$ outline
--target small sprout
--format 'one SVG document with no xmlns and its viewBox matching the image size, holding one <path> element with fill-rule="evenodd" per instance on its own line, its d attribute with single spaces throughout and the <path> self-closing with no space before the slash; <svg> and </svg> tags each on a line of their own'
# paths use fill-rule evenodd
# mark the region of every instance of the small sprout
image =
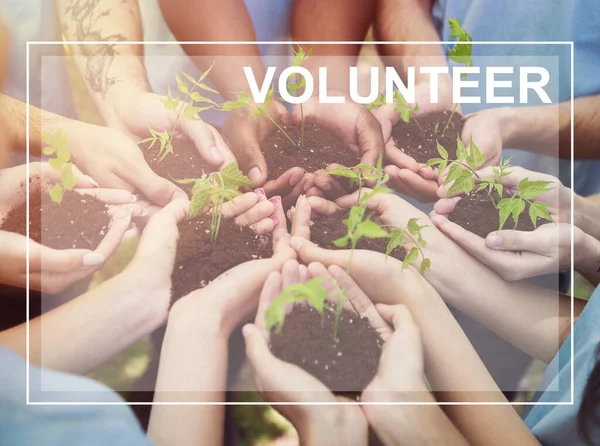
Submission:
<svg viewBox="0 0 600 446">
<path fill-rule="evenodd" d="M 448 50 L 449 58 L 456 63 L 465 65 L 470 68 L 473 64 L 472 55 L 472 38 L 470 34 L 461 27 L 459 19 L 449 18 L 448 21 L 451 32 L 450 37 L 458 39 L 454 47 Z M 458 104 L 455 104 L 451 114 L 442 131 L 443 136 L 450 123 L 457 109 Z M 461 79 L 465 79 L 468 77 L 466 73 L 461 74 Z"/>
<path fill-rule="evenodd" d="M 396 90 L 393 95 L 394 101 L 397 106 L 394 111 L 401 113 L 400 114 L 401 119 L 407 124 L 412 119 L 413 121 L 418 127 L 423 135 L 426 135 L 423 129 L 414 115 L 414 113 L 418 112 L 419 108 L 417 103 L 413 108 L 409 107 L 406 100 L 400 91 Z"/>
<path fill-rule="evenodd" d="M 439 121 L 437 121 L 434 127 L 434 131 L 437 135 L 439 128 Z"/>
<path fill-rule="evenodd" d="M 189 208 L 189 212 L 190 218 L 194 217 L 204 208 L 210 204 L 212 205 L 210 235 L 211 237 L 211 244 L 215 244 L 218 234 L 222 217 L 222 205 L 227 202 L 232 200 L 241 194 L 239 187 L 247 187 L 251 185 L 250 179 L 243 174 L 235 163 L 230 163 L 219 172 L 214 172 L 207 175 L 204 171 L 199 179 L 193 179 L 175 180 L 181 184 L 194 184 L 192 190 Z"/>
<path fill-rule="evenodd" d="M 267 112 L 266 107 L 272 102 L 274 94 L 274 89 L 272 85 L 265 98 L 265 101 L 262 105 L 256 104 L 251 100 L 250 95 L 244 91 L 236 92 L 236 101 L 227 101 L 219 108 L 223 111 L 230 111 L 246 107 L 252 107 L 253 109 L 250 115 L 252 118 L 256 118 L 260 116 L 266 116 L 287 138 L 296 148 L 298 145 L 270 114 Z"/>
<path fill-rule="evenodd" d="M 552 221 L 552 218 L 547 210 L 549 204 L 539 201 L 531 201 L 536 197 L 553 189 L 548 186 L 554 183 L 551 181 L 531 181 L 527 178 L 523 178 L 519 183 L 517 192 L 510 197 L 503 198 L 498 202 L 497 207 L 499 211 L 500 223 L 500 231 L 503 227 L 508 219 L 511 215 L 516 229 L 519 218 L 525 208 L 527 202 L 529 205 L 529 215 L 534 227 L 537 227 L 537 219 L 540 218 L 545 220 Z"/>
<path fill-rule="evenodd" d="M 295 77 L 294 82 L 288 82 L 287 87 L 289 91 L 297 96 L 300 96 L 301 92 L 306 86 L 306 79 L 297 74 L 293 77 Z M 294 58 L 292 64 L 294 66 L 301 66 L 308 58 L 312 53 L 312 47 L 306 54 L 302 47 L 298 44 L 298 50 L 294 52 Z M 301 123 L 301 139 L 300 144 L 298 147 L 299 151 L 304 149 L 304 126 L 305 122 L 304 120 L 303 105 L 304 104 L 300 103 Z"/>
<path fill-rule="evenodd" d="M 176 115 L 173 126 L 170 132 L 164 130 L 160 132 L 149 127 L 150 137 L 143 140 L 138 144 L 150 143 L 149 150 L 158 142 L 160 143 L 159 154 L 160 162 L 169 154 L 173 154 L 173 147 L 172 142 L 175 131 L 182 112 L 187 119 L 192 120 L 199 120 L 198 114 L 203 111 L 218 106 L 214 101 L 201 95 L 197 88 L 214 93 L 218 92 L 202 82 L 210 72 L 214 65 L 214 61 L 209 68 L 199 76 L 197 80 L 192 76 L 181 70 L 181 74 L 189 83 L 184 82 L 178 74 L 175 78 L 178 90 L 184 95 L 183 100 L 178 96 L 173 96 L 169 85 L 167 88 L 167 99 L 161 100 L 167 110 L 176 111 Z"/>
<path fill-rule="evenodd" d="M 42 153 L 47 156 L 55 155 L 55 158 L 50 158 L 48 162 L 53 169 L 60 173 L 61 177 L 61 181 L 53 186 L 49 191 L 49 195 L 53 202 L 60 204 L 64 195 L 64 191 L 74 188 L 78 181 L 73 174 L 72 169 L 73 165 L 70 161 L 70 154 L 67 143 L 67 134 L 60 129 L 58 129 L 52 138 L 46 131 L 42 132 L 42 139 L 46 146 L 42 149 Z"/>
<path fill-rule="evenodd" d="M 285 288 L 272 302 L 265 312 L 265 320 L 267 328 L 270 332 L 273 328 L 280 332 L 286 317 L 285 308 L 289 303 L 298 303 L 306 301 L 322 316 L 324 315 L 325 302 L 328 296 L 328 292 L 323 285 L 324 278 L 317 277 L 303 284 L 293 284 Z"/>
<path fill-rule="evenodd" d="M 386 98 L 384 93 L 380 92 L 379 91 L 377 98 L 372 102 L 366 105 L 367 110 L 373 110 L 377 108 L 386 104 Z"/>
<path fill-rule="evenodd" d="M 339 166 L 323 173 L 330 175 L 347 178 L 350 182 L 350 186 L 356 186 L 361 189 L 363 187 L 366 181 L 374 181 L 383 176 L 383 172 L 378 172 L 376 168 L 365 163 L 361 163 L 352 167 Z"/>
</svg>

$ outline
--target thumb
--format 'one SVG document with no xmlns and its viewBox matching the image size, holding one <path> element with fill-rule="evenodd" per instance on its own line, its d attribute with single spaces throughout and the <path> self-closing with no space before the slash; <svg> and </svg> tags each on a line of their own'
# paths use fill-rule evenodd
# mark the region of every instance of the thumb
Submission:
<svg viewBox="0 0 600 446">
<path fill-rule="evenodd" d="M 218 147 L 216 139 L 211 127 L 202 120 L 193 120 L 183 119 L 181 122 L 181 130 L 194 144 L 197 150 L 203 159 L 213 166 L 218 167 L 222 165 L 225 159 Z"/>
<path fill-rule="evenodd" d="M 151 201 L 161 206 L 165 206 L 174 199 L 187 199 L 187 194 L 170 181 L 158 175 L 144 162 L 138 162 L 129 166 L 129 173 L 126 179 L 129 183 L 133 185 L 147 198 Z"/>
<path fill-rule="evenodd" d="M 246 324 L 242 330 L 246 346 L 246 354 L 249 361 L 254 370 L 256 377 L 256 379 L 259 383 L 265 379 L 264 372 L 266 370 L 272 370 L 272 367 L 269 367 L 269 363 L 271 363 L 274 358 L 267 344 L 265 336 L 257 326 L 253 324 Z"/>
<path fill-rule="evenodd" d="M 134 265 L 141 265 L 145 268 L 151 267 L 154 271 L 163 272 L 170 275 L 173 267 L 177 245 L 177 241 L 179 233 L 177 225 L 188 215 L 188 201 L 179 199 L 169 203 L 168 205 L 150 218 L 143 232 L 136 252 L 131 264 Z"/>
<path fill-rule="evenodd" d="M 245 115 L 236 120 L 235 115 L 230 115 L 226 121 L 223 128 L 225 138 L 236 158 L 240 169 L 248 175 L 254 187 L 260 187 L 266 182 L 268 173 L 266 161 L 261 151 L 258 132 L 259 130 L 258 126 L 249 116 Z"/>
<path fill-rule="evenodd" d="M 335 265 L 344 267 L 350 259 L 350 250 L 327 250 L 319 247 L 313 243 L 301 237 L 292 237 L 290 241 L 290 245 L 298 254 L 303 263 L 308 264 L 312 262 L 316 262 L 321 263 L 326 266 Z"/>
<path fill-rule="evenodd" d="M 52 249 L 34 242 L 30 240 L 30 265 L 31 271 L 40 271 L 61 273 L 65 273 L 90 267 L 98 268 L 105 263 L 106 257 L 101 253 L 88 250 L 75 249 L 61 250 Z"/>
<path fill-rule="evenodd" d="M 491 249 L 506 251 L 526 251 L 539 252 L 542 247 L 536 237 L 534 232 L 527 232 L 512 230 L 504 230 L 489 234 L 486 238 L 486 246 Z"/>
<path fill-rule="evenodd" d="M 361 154 L 361 162 L 372 166 L 376 166 L 379 159 L 383 154 L 385 145 L 383 137 L 382 127 L 379 121 L 369 110 L 362 108 L 357 118 L 356 125 L 356 135 L 357 141 Z"/>
</svg>

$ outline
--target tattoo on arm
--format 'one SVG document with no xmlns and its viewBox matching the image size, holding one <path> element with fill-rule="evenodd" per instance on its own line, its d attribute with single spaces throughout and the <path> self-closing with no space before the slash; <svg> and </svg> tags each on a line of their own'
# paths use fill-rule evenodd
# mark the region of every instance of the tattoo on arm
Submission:
<svg viewBox="0 0 600 446">
<path fill-rule="evenodd" d="M 102 8 L 102 0 L 69 0 L 65 7 L 64 14 L 70 16 L 71 21 L 75 24 L 75 36 L 77 41 L 84 42 L 105 42 L 103 43 L 78 44 L 80 53 L 86 59 L 84 78 L 90 89 L 104 97 L 110 88 L 119 81 L 118 77 L 109 75 L 110 68 L 119 52 L 117 44 L 110 42 L 119 42 L 128 40 L 121 34 L 102 35 L 102 27 L 96 25 L 98 20 L 111 14 L 110 9 Z"/>
</svg>

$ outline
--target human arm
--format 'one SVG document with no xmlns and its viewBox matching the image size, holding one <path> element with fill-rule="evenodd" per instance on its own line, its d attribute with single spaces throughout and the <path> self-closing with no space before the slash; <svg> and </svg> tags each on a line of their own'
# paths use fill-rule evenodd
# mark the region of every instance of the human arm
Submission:
<svg viewBox="0 0 600 446">
<path fill-rule="evenodd" d="M 261 287 L 270 271 L 279 269 L 286 260 L 296 255 L 290 247 L 282 209 L 278 207 L 279 223 L 273 231 L 274 254 L 272 258 L 248 262 L 235 267 L 212 282 L 206 287 L 191 293 L 175 303 L 170 313 L 161 356 L 154 402 L 221 402 L 225 399 L 228 339 L 232 331 L 256 309 Z M 153 408 L 148 431 L 150 437 L 157 445 L 188 444 L 222 445 L 224 405 L 205 405 L 181 406 L 158 405 Z M 245 283 L 241 289 L 239 283 Z"/>
</svg>

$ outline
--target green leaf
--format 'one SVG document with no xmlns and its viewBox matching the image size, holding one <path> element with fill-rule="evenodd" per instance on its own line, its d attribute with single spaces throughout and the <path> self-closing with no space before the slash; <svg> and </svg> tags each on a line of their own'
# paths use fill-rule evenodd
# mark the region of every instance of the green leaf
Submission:
<svg viewBox="0 0 600 446">
<path fill-rule="evenodd" d="M 53 159 L 49 159 L 48 162 L 53 169 L 58 172 L 61 173 L 63 168 L 63 164 L 60 160 L 56 158 L 51 158 Z"/>
<path fill-rule="evenodd" d="M 407 224 L 407 228 L 410 234 L 414 236 L 416 236 L 419 234 L 421 227 L 418 222 L 420 220 L 417 218 L 410 218 Z"/>
<path fill-rule="evenodd" d="M 545 181 L 539 180 L 535 181 L 531 181 L 527 178 L 523 178 L 519 183 L 518 189 L 518 193 L 523 199 L 530 200 L 536 197 L 545 192 L 552 190 L 552 188 L 548 188 L 549 185 L 554 183 L 551 181 Z"/>
<path fill-rule="evenodd" d="M 181 73 L 190 83 L 195 84 L 196 84 L 196 81 L 193 76 L 192 76 L 188 74 L 182 70 L 180 70 Z"/>
<path fill-rule="evenodd" d="M 184 94 L 187 94 L 189 90 L 188 85 L 184 82 L 183 82 L 179 76 L 180 75 L 176 75 L 176 78 L 177 86 L 180 92 Z"/>
<path fill-rule="evenodd" d="M 457 138 L 457 160 L 464 162 L 465 162 L 468 155 L 468 152 L 461 139 L 459 135 Z"/>
<path fill-rule="evenodd" d="M 476 170 L 485 164 L 486 158 L 485 154 L 481 152 L 476 144 L 470 138 L 469 149 L 469 154 L 466 159 L 467 164 L 473 169 Z"/>
<path fill-rule="evenodd" d="M 265 98 L 264 104 L 265 106 L 270 104 L 272 101 L 274 94 L 274 88 L 275 87 L 271 86 Z"/>
<path fill-rule="evenodd" d="M 443 160 L 448 160 L 448 153 L 442 145 L 436 140 L 437 148 L 438 152 Z"/>
<path fill-rule="evenodd" d="M 441 164 L 444 160 L 440 158 L 431 158 L 433 159 L 429 159 L 425 165 L 425 167 L 435 166 L 436 165 Z"/>
<path fill-rule="evenodd" d="M 206 107 L 195 107 L 191 104 L 188 104 L 184 111 L 184 114 L 186 118 L 191 120 L 195 120 L 200 119 L 195 115 L 198 113 L 208 108 Z"/>
<path fill-rule="evenodd" d="M 209 74 L 214 66 L 215 62 L 213 61 L 209 68 L 200 75 L 197 82 L 194 81 L 194 83 L 200 84 L 202 80 L 204 80 Z"/>
<path fill-rule="evenodd" d="M 244 187 L 248 187 L 252 184 L 251 180 L 240 171 L 236 163 L 232 162 L 224 167 L 221 171 L 220 175 L 223 181 L 223 186 L 227 188 Z"/>
<path fill-rule="evenodd" d="M 357 241 L 360 237 L 372 238 L 389 238 L 389 233 L 375 222 L 369 219 L 367 219 L 357 224 L 355 232 L 355 237 Z"/>
<path fill-rule="evenodd" d="M 467 194 L 471 192 L 475 186 L 474 179 L 471 173 L 467 171 L 461 169 L 460 175 L 454 181 L 448 192 L 448 195 L 453 195 L 461 192 Z"/>
<path fill-rule="evenodd" d="M 417 260 L 419 256 L 419 249 L 415 247 L 413 247 L 407 254 L 404 259 L 402 265 L 402 269 L 403 269 L 407 268 L 410 264 Z"/>
<path fill-rule="evenodd" d="M 72 165 L 73 164 L 69 163 L 64 164 L 61 176 L 61 182 L 63 189 L 67 190 L 68 189 L 72 189 L 77 183 L 77 178 L 73 175 L 72 170 Z"/>
<path fill-rule="evenodd" d="M 427 258 L 426 258 L 422 260 L 420 267 L 420 273 L 423 277 L 425 274 L 425 272 L 431 268 L 431 260 Z"/>
<path fill-rule="evenodd" d="M 454 181 L 458 178 L 459 178 L 463 171 L 463 170 L 459 164 L 452 164 L 450 167 L 449 171 L 444 184 L 448 184 L 453 181 Z"/>
<path fill-rule="evenodd" d="M 395 249 L 403 244 L 405 239 L 405 235 L 403 230 L 396 229 L 391 232 L 389 241 L 386 247 L 386 257 Z"/>
<path fill-rule="evenodd" d="M 226 101 L 226 102 L 222 104 L 221 109 L 223 111 L 229 111 L 237 109 L 242 108 L 248 105 L 248 104 L 243 102 L 237 101 Z"/>
<path fill-rule="evenodd" d="M 335 246 L 340 248 L 347 247 L 348 244 L 350 240 L 348 236 L 344 236 L 344 237 L 338 239 L 333 242 Z"/>
<path fill-rule="evenodd" d="M 42 153 L 47 156 L 49 156 L 53 154 L 55 150 L 54 149 L 54 148 L 50 146 L 47 146 L 42 149 Z"/>
<path fill-rule="evenodd" d="M 496 207 L 499 211 L 499 219 L 500 221 L 499 230 L 502 230 L 508 218 L 512 212 L 511 205 L 512 198 L 502 198 L 498 203 Z"/>
<path fill-rule="evenodd" d="M 215 106 L 217 105 L 214 101 L 208 98 L 202 96 L 199 92 L 195 91 L 191 93 L 190 94 L 190 98 L 195 102 L 207 103 L 211 104 Z"/>
<path fill-rule="evenodd" d="M 453 38 L 457 38 L 458 42 L 455 46 L 448 51 L 450 59 L 455 62 L 469 67 L 473 65 L 472 56 L 472 38 L 469 33 L 460 26 L 459 20 L 450 17 L 448 20 L 451 32 L 450 37 Z M 461 76 L 465 79 L 466 75 Z"/>
<path fill-rule="evenodd" d="M 294 284 L 287 287 L 277 296 L 273 300 L 265 312 L 264 318 L 268 330 L 276 329 L 280 330 L 285 320 L 285 307 L 291 303 L 298 303 L 306 300 L 319 314 L 323 315 L 325 302 L 329 294 L 322 284 L 324 278 L 317 277 L 303 284 Z"/>
<path fill-rule="evenodd" d="M 512 211 L 512 216 L 515 226 L 516 227 L 518 223 L 519 217 L 524 210 L 525 208 L 525 201 L 521 199 L 515 199 Z"/>
<path fill-rule="evenodd" d="M 197 181 L 193 189 L 189 207 L 189 213 L 190 217 L 196 216 L 208 203 L 210 198 L 212 186 L 208 181 Z"/>
<path fill-rule="evenodd" d="M 206 91 L 208 91 L 214 93 L 219 94 L 219 92 L 205 84 L 201 83 L 198 83 L 197 86 L 202 89 Z"/>
<path fill-rule="evenodd" d="M 537 219 L 540 218 L 546 220 L 552 221 L 552 218 L 547 209 L 550 205 L 540 201 L 531 203 L 529 210 L 529 215 L 534 226 L 537 227 Z"/>
<path fill-rule="evenodd" d="M 49 194 L 52 201 L 58 204 L 62 203 L 63 195 L 63 191 L 62 187 L 58 184 L 57 184 L 49 190 Z"/>
<path fill-rule="evenodd" d="M 372 110 L 386 104 L 386 98 L 384 94 L 385 93 L 379 92 L 376 99 L 370 103 L 366 105 L 366 109 Z"/>
<path fill-rule="evenodd" d="M 503 185 L 500 183 L 496 183 L 492 186 L 494 186 L 494 188 L 497 192 L 500 198 L 504 197 L 503 196 Z"/>
<path fill-rule="evenodd" d="M 177 107 L 179 103 L 179 97 L 175 98 L 173 98 L 170 88 L 170 86 L 168 86 L 168 91 L 167 95 L 166 100 L 162 101 L 165 106 L 166 109 L 171 110 L 175 110 Z"/>
</svg>

